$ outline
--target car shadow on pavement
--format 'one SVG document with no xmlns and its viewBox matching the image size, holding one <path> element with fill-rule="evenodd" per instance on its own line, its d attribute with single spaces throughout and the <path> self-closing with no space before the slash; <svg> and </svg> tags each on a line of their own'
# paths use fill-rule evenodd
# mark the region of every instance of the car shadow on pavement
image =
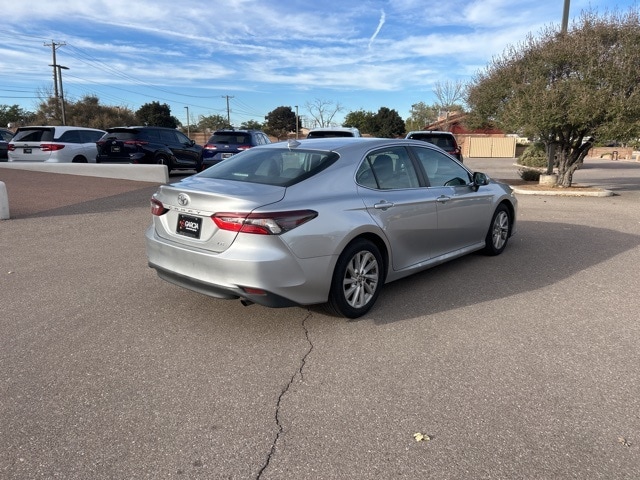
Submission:
<svg viewBox="0 0 640 480">
<path fill-rule="evenodd" d="M 640 245 L 640 236 L 607 229 L 572 224 L 520 221 L 518 234 L 511 239 L 504 253 L 496 257 L 485 256 L 480 253 L 472 254 L 403 279 L 385 285 L 375 306 L 366 316 L 355 320 L 371 320 L 380 325 L 435 314 L 541 289 L 557 283 Z"/>
<path fill-rule="evenodd" d="M 30 206 L 26 208 L 11 208 L 11 219 L 20 219 L 50 217 L 97 213 L 106 213 L 125 209 L 129 209 L 134 206 L 148 207 L 151 196 L 158 189 L 157 185 L 135 189 L 117 194 L 74 203 L 49 209 L 45 208 L 51 204 L 43 203 L 38 206 Z"/>
</svg>

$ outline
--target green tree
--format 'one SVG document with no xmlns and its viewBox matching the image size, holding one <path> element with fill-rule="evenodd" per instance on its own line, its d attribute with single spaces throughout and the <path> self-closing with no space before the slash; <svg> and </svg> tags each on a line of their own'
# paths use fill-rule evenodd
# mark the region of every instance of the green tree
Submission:
<svg viewBox="0 0 640 480">
<path fill-rule="evenodd" d="M 223 129 L 232 127 L 228 122 L 226 117 L 218 114 L 207 116 L 200 116 L 197 127 L 200 130 L 206 132 L 212 132 L 219 129 Z"/>
<path fill-rule="evenodd" d="M 0 105 L 0 127 L 5 128 L 10 124 L 14 126 L 26 125 L 32 122 L 32 120 L 35 116 L 35 112 L 26 111 L 15 103 L 14 105 Z"/>
<path fill-rule="evenodd" d="M 139 122 L 145 125 L 172 128 L 177 128 L 180 124 L 179 120 L 175 117 L 171 115 L 170 107 L 166 104 L 161 104 L 156 101 L 142 105 L 135 113 L 138 121 Z"/>
<path fill-rule="evenodd" d="M 437 121 L 440 109 L 438 105 L 434 104 L 432 105 L 428 105 L 423 102 L 419 102 L 411 106 L 410 116 L 405 123 L 406 130 L 410 131 L 423 129 L 427 126 Z"/>
<path fill-rule="evenodd" d="M 262 130 L 263 128 L 263 124 L 257 121 L 253 120 L 249 120 L 242 123 L 240 126 L 241 129 L 256 130 Z"/>
<path fill-rule="evenodd" d="M 127 125 L 132 125 L 136 123 L 136 117 L 132 110 L 126 107 L 108 106 L 101 105 L 97 96 L 88 95 L 76 102 L 65 102 L 66 120 L 66 124 L 95 128 L 104 129 L 116 126 Z"/>
<path fill-rule="evenodd" d="M 296 127 L 296 116 L 294 111 L 289 106 L 280 106 L 267 114 L 264 129 L 265 133 L 276 137 L 279 139 L 286 138 L 289 132 L 295 131 Z"/>
<path fill-rule="evenodd" d="M 386 107 L 381 107 L 372 119 L 373 126 L 371 134 L 377 137 L 390 138 L 394 138 L 402 136 L 405 134 L 405 123 L 396 110 L 390 109 Z"/>
<path fill-rule="evenodd" d="M 550 151 L 555 151 L 558 168 L 558 186 L 571 187 L 573 174 L 589 151 L 591 138 L 627 141 L 640 135 L 640 84 L 637 79 L 640 66 L 640 19 L 635 7 L 625 13 L 616 11 L 600 16 L 592 11 L 583 12 L 578 20 L 565 32 L 559 32 L 553 27 L 545 27 L 538 38 L 529 35 L 521 45 L 508 47 L 502 56 L 493 59 L 486 69 L 478 74 L 468 89 L 466 101 L 471 110 L 468 122 L 472 127 L 493 122 L 504 129 L 539 138 Z M 550 161 L 548 174 L 554 166 Z"/>
<path fill-rule="evenodd" d="M 344 121 L 342 125 L 346 127 L 353 127 L 358 128 L 361 133 L 366 134 L 371 134 L 374 127 L 373 122 L 374 117 L 374 113 L 369 111 L 365 111 L 361 109 L 356 111 L 350 112 L 346 115 Z"/>
</svg>

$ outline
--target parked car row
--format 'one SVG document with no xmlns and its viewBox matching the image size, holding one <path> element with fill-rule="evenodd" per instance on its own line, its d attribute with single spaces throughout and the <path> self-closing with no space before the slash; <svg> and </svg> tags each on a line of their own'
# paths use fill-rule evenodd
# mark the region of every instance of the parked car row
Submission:
<svg viewBox="0 0 640 480">
<path fill-rule="evenodd" d="M 103 130 L 73 126 L 30 126 L 18 128 L 14 135 L 10 130 L 0 130 L 0 159 L 4 158 L 11 162 L 92 163 L 114 163 L 159 164 L 166 165 L 169 171 L 183 169 L 200 171 L 231 156 L 254 146 L 272 143 L 267 135 L 257 130 L 235 130 L 229 129 L 216 131 L 209 139 L 204 147 L 198 144 L 176 129 L 151 126 L 128 126 L 110 128 Z"/>
<path fill-rule="evenodd" d="M 0 130 L 0 160 L 17 161 L 68 163 L 125 163 L 166 165 L 169 172 L 180 169 L 203 170 L 252 147 L 272 143 L 264 132 L 257 130 L 247 130 L 225 129 L 214 132 L 203 147 L 176 129 L 151 126 L 126 126 L 110 128 L 103 130 L 73 126 L 29 126 L 18 128 L 14 135 L 10 130 Z M 407 134 L 406 138 L 426 141 L 434 144 L 462 162 L 462 153 L 451 132 L 427 131 L 414 131 Z M 358 129 L 347 127 L 313 128 L 306 138 L 362 137 Z"/>
</svg>

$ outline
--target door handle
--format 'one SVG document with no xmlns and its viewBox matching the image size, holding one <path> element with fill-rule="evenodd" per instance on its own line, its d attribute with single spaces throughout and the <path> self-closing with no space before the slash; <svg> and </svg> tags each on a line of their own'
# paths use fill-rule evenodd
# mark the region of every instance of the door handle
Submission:
<svg viewBox="0 0 640 480">
<path fill-rule="evenodd" d="M 451 198 L 451 197 L 443 195 L 442 195 L 435 200 L 439 203 L 444 203 L 448 202 Z"/>
<path fill-rule="evenodd" d="M 394 206 L 395 205 L 391 202 L 388 202 L 384 200 L 375 204 L 374 203 L 374 208 L 377 209 L 385 210 L 389 208 Z"/>
</svg>

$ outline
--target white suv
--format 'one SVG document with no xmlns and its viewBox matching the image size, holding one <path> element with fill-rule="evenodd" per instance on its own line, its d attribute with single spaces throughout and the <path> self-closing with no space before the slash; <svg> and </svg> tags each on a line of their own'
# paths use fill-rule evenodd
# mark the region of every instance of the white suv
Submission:
<svg viewBox="0 0 640 480">
<path fill-rule="evenodd" d="M 307 138 L 316 138 L 339 137 L 360 137 L 361 135 L 357 128 L 349 127 L 326 127 L 322 128 L 316 128 L 309 131 Z"/>
<path fill-rule="evenodd" d="M 14 136 L 8 144 L 8 162 L 25 161 L 31 161 L 61 163 L 95 163 L 97 154 L 96 142 L 107 132 L 97 129 L 72 126 L 30 126 L 18 128 Z"/>
</svg>

